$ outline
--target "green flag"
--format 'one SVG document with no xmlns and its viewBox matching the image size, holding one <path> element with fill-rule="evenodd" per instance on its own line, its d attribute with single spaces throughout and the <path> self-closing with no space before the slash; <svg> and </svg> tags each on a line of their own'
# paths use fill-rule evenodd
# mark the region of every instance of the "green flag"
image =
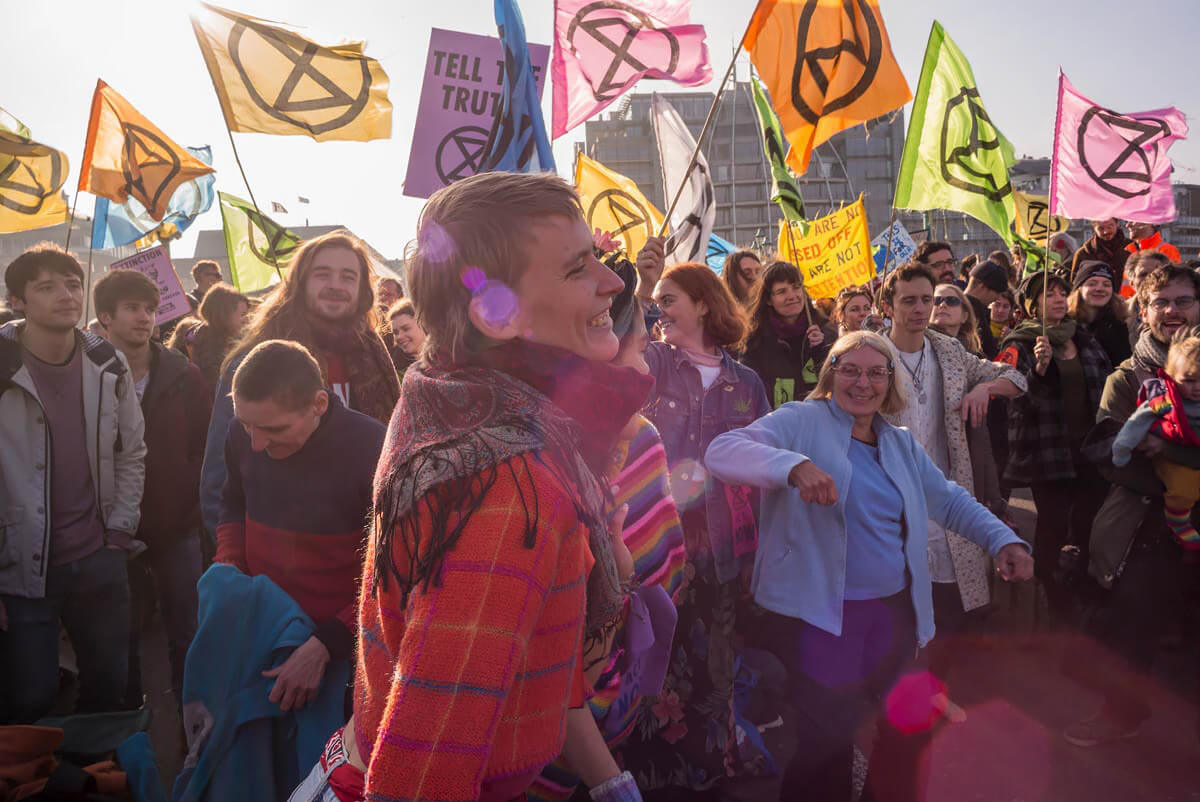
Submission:
<svg viewBox="0 0 1200 802">
<path fill-rule="evenodd" d="M 751 76 L 753 96 L 763 133 L 763 143 L 765 154 L 770 165 L 772 182 L 771 191 L 771 201 L 778 203 L 786 220 L 804 224 L 806 216 L 801 193 L 785 162 L 784 139 L 779 120 L 761 83 L 756 77 Z"/>
<path fill-rule="evenodd" d="M 1016 212 L 1008 170 L 1015 161 L 1013 148 L 990 119 L 984 107 L 969 62 L 936 20 L 932 28 L 910 119 L 893 207 L 914 210 L 947 209 L 971 215 L 990 227 L 1010 245 L 1014 242 L 1012 227 Z"/>
<path fill-rule="evenodd" d="M 231 275 L 235 285 L 243 294 L 265 289 L 277 283 L 302 241 L 296 234 L 276 223 L 261 213 L 250 203 L 227 193 L 219 192 L 220 208 Z"/>
</svg>

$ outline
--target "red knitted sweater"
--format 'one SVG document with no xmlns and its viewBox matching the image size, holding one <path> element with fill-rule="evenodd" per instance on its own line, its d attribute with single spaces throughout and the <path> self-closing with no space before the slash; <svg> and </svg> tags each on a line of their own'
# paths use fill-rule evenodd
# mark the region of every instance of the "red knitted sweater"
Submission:
<svg viewBox="0 0 1200 802">
<path fill-rule="evenodd" d="M 587 534 L 562 486 L 537 459 L 528 458 L 520 471 L 501 464 L 497 479 L 445 560 L 439 583 L 426 591 L 414 589 L 405 607 L 395 578 L 371 592 L 376 540 L 371 537 L 365 559 L 359 613 L 358 663 L 355 690 L 355 738 L 367 767 L 366 800 L 422 800 L 509 799 L 521 793 L 543 767 L 559 754 L 564 740 L 567 708 L 583 704 L 585 692 L 581 666 L 586 580 L 591 561 Z M 535 546 L 526 548 L 522 502 L 537 497 L 539 513 Z M 398 570 L 406 570 L 404 551 L 398 547 L 394 556 Z M 428 523 L 423 524 L 421 542 L 428 543 Z"/>
</svg>

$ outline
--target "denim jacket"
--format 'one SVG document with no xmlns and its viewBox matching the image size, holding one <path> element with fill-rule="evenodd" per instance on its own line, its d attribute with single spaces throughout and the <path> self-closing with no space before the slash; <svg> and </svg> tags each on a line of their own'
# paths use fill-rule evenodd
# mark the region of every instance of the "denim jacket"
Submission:
<svg viewBox="0 0 1200 802">
<path fill-rule="evenodd" d="M 744 429 L 718 436 L 707 450 L 705 461 L 712 474 L 728 481 L 748 484 L 764 489 L 760 537 L 751 589 L 758 604 L 774 612 L 803 620 L 834 635 L 841 635 L 846 566 L 845 507 L 856 502 L 847 496 L 853 472 L 848 453 L 853 419 L 832 400 L 791 402 Z M 1023 542 L 967 491 L 944 476 L 907 429 L 893 426 L 877 414 L 874 423 L 881 466 L 902 494 L 904 521 L 922 524 L 906 527 L 904 553 L 910 576 L 910 591 L 916 616 L 919 642 L 925 645 L 935 633 L 927 553 L 927 518 L 959 533 L 995 556 L 1004 545 Z M 809 460 L 832 478 L 839 494 L 832 507 L 805 502 L 787 480 L 793 467 Z"/>
<path fill-rule="evenodd" d="M 672 493 L 681 512 L 693 511 L 702 500 L 706 515 L 708 532 L 718 581 L 726 582 L 736 578 L 739 568 L 734 546 L 734 521 L 725 485 L 708 474 L 703 465 L 704 453 L 714 438 L 725 432 L 745 426 L 771 410 L 763 385 L 756 374 L 723 351 L 720 373 L 708 390 L 703 389 L 699 373 L 682 350 L 663 342 L 652 342 L 645 355 L 656 386 L 645 409 L 646 415 L 660 432 L 667 457 Z M 752 504 L 757 514 L 757 504 L 755 499 Z"/>
</svg>

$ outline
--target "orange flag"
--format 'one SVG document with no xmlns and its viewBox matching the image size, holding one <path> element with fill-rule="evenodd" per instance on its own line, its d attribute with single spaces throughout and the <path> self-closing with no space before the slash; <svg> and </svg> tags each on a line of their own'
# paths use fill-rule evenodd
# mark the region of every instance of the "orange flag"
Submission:
<svg viewBox="0 0 1200 802">
<path fill-rule="evenodd" d="M 215 171 L 175 142 L 137 111 L 133 106 L 102 80 L 98 80 L 93 100 L 78 188 L 121 204 L 132 197 L 137 199 L 155 220 L 162 220 L 174 192 L 181 184 Z"/>
<path fill-rule="evenodd" d="M 767 88 L 791 148 L 786 162 L 800 176 L 806 171 L 813 149 L 840 131 L 891 112 L 912 99 L 911 91 L 895 60 L 877 0 L 760 0 L 742 43 Z"/>
</svg>

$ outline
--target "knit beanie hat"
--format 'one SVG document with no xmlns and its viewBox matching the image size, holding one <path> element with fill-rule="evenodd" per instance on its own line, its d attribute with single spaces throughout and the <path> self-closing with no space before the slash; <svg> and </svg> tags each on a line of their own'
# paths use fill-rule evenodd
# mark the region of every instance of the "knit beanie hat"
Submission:
<svg viewBox="0 0 1200 802">
<path fill-rule="evenodd" d="M 1115 283 L 1115 278 L 1110 266 L 1105 262 L 1097 260 L 1088 260 L 1080 263 L 1072 278 L 1072 289 L 1080 288 L 1089 278 L 1100 277 L 1108 279 L 1111 284 Z"/>
<path fill-rule="evenodd" d="M 971 278 L 977 280 L 985 287 L 993 292 L 1002 293 L 1008 289 L 1008 272 L 1001 264 L 988 260 L 975 266 L 969 274 Z"/>
</svg>

